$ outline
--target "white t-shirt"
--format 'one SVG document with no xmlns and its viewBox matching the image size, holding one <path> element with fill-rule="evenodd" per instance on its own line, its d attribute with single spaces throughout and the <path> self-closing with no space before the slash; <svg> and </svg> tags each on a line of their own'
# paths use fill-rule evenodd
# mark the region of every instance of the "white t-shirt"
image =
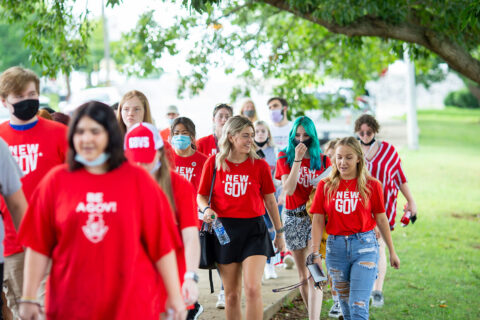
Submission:
<svg viewBox="0 0 480 320">
<path fill-rule="evenodd" d="M 289 134 L 293 126 L 293 122 L 289 121 L 287 124 L 281 127 L 278 127 L 273 124 L 270 124 L 270 128 L 273 140 L 276 145 L 276 147 L 280 150 L 284 149 L 288 144 L 288 142 Z"/>
</svg>

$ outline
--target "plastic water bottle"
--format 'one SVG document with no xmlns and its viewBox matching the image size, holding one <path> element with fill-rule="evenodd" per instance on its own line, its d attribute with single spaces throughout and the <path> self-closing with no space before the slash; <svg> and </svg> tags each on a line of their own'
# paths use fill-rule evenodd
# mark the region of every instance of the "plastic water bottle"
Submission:
<svg viewBox="0 0 480 320">
<path fill-rule="evenodd" d="M 212 224 L 213 224 L 213 228 L 218 239 L 220 244 L 223 245 L 225 245 L 229 243 L 230 241 L 228 234 L 227 234 L 223 225 L 220 221 L 219 219 L 215 219 Z"/>
</svg>

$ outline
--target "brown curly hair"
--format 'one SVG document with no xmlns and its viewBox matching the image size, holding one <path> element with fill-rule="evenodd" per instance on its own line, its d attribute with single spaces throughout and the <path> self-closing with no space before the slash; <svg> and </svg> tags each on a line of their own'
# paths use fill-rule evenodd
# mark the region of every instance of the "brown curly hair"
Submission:
<svg viewBox="0 0 480 320">
<path fill-rule="evenodd" d="M 355 131 L 356 132 L 360 131 L 360 127 L 364 124 L 367 124 L 374 132 L 376 134 L 379 132 L 380 126 L 376 119 L 371 115 L 367 114 L 364 114 L 358 118 L 355 122 L 354 132 Z"/>
</svg>

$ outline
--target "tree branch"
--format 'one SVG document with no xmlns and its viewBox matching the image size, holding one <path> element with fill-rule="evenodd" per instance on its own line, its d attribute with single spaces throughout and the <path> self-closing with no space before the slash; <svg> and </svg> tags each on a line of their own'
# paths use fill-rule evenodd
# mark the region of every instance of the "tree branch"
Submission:
<svg viewBox="0 0 480 320">
<path fill-rule="evenodd" d="M 323 26 L 333 33 L 343 34 L 349 36 L 370 36 L 394 39 L 417 44 L 425 47 L 439 56 L 453 69 L 474 81 L 480 84 L 480 61 L 476 59 L 464 48 L 455 42 L 440 34 L 419 24 L 414 17 L 413 11 L 410 19 L 403 23 L 396 25 L 387 22 L 377 17 L 365 16 L 346 26 L 339 25 L 329 21 L 319 19 L 310 14 L 304 14 L 294 8 L 291 8 L 286 0 L 262 0 L 263 2 L 278 8 L 292 13 L 297 16 Z"/>
</svg>

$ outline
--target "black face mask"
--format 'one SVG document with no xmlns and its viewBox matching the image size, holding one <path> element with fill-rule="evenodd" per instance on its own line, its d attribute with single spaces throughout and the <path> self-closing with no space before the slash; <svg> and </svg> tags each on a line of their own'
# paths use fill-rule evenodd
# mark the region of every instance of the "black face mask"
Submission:
<svg viewBox="0 0 480 320">
<path fill-rule="evenodd" d="M 309 139 L 302 141 L 302 142 L 308 149 L 311 145 L 313 140 L 311 139 L 313 138 L 309 138 Z M 295 147 L 301 142 L 299 141 L 298 139 L 294 139 L 293 143 Z"/>
<path fill-rule="evenodd" d="M 12 105 L 14 109 L 13 115 L 17 117 L 19 119 L 25 121 L 32 119 L 37 113 L 39 108 L 39 100 L 37 99 L 27 99 L 14 104 L 12 104 Z"/>
<path fill-rule="evenodd" d="M 360 139 L 361 138 L 357 136 L 357 138 L 360 142 L 362 145 L 366 146 L 370 146 L 375 142 L 375 138 L 373 138 L 369 143 L 365 143 Z"/>
<path fill-rule="evenodd" d="M 263 142 L 257 142 L 256 140 L 254 141 L 257 146 L 261 148 L 262 147 L 268 142 L 269 138 L 268 138 Z"/>
</svg>

